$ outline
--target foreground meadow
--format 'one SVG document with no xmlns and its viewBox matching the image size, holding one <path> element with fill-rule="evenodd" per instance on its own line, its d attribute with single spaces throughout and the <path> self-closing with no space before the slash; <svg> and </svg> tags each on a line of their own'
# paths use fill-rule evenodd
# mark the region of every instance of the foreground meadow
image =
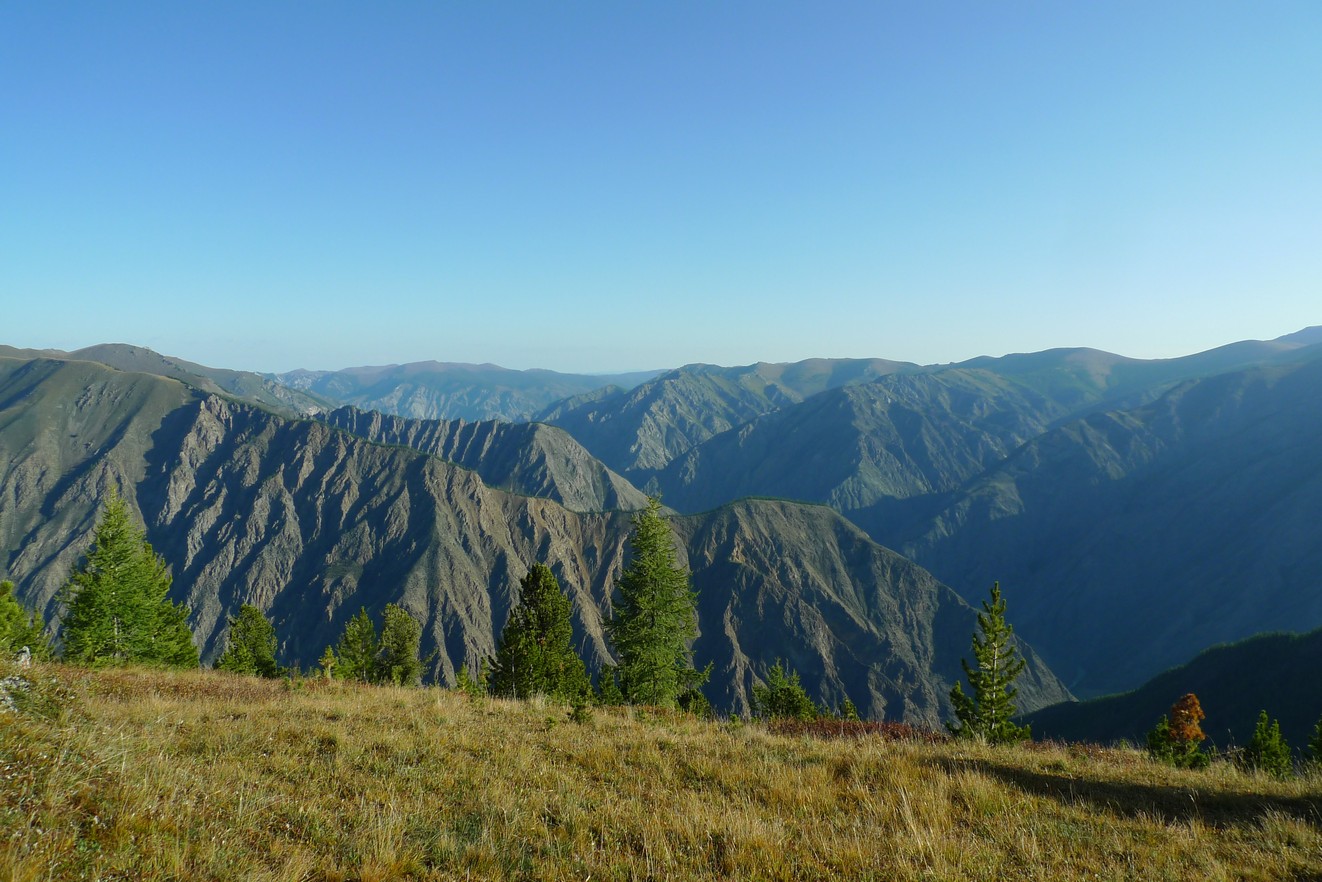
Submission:
<svg viewBox="0 0 1322 882">
<path fill-rule="evenodd" d="M 1276 782 L 1244 775 L 1223 763 L 1200 773 L 1158 767 L 1135 751 L 1050 747 L 1002 749 L 870 739 L 826 741 L 637 710 L 599 710 L 579 724 L 557 705 L 472 699 L 455 691 L 361 687 L 340 683 L 264 681 L 205 672 L 89 671 L 50 665 L 26 672 L 32 686 L 14 690 L 14 708 L 0 713 L 0 879 L 275 879 L 336 880 L 443 879 L 1263 879 L 1322 878 L 1322 778 Z"/>
</svg>

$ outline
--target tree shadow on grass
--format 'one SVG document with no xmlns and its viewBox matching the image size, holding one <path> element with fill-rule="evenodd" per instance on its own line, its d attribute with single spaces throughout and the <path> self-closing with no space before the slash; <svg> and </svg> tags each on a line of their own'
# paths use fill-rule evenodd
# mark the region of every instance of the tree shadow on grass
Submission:
<svg viewBox="0 0 1322 882">
<path fill-rule="evenodd" d="M 1063 804 L 1087 804 L 1117 816 L 1159 818 L 1168 823 L 1184 823 L 1195 820 L 1216 828 L 1255 825 L 1267 814 L 1282 814 L 1322 828 L 1322 795 L 1293 797 L 1264 794 L 1227 793 L 1194 787 L 1178 787 L 1098 780 L 1039 772 L 984 760 L 937 758 L 930 762 L 949 774 L 964 771 L 973 771 L 997 779 L 1030 795 L 1051 798 Z"/>
</svg>

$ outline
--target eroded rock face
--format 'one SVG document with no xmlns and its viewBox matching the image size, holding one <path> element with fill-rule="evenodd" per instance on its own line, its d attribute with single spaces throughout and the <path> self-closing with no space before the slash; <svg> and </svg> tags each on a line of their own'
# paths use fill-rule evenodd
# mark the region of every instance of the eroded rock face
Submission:
<svg viewBox="0 0 1322 882">
<path fill-rule="evenodd" d="M 544 424 L 482 421 L 408 419 L 344 406 L 324 416 L 327 423 L 374 442 L 406 446 L 474 470 L 490 486 L 521 494 L 553 499 L 571 510 L 585 512 L 643 509 L 647 503 L 646 495 L 594 458 L 585 448 L 564 431 Z"/>
<path fill-rule="evenodd" d="M 388 603 L 400 603 L 424 624 L 424 654 L 436 650 L 432 676 L 451 683 L 458 668 L 492 654 L 522 577 L 534 561 L 548 563 L 573 601 L 575 638 L 591 669 L 610 660 L 603 628 L 612 589 L 626 561 L 630 516 L 627 512 L 579 513 L 549 499 L 517 495 L 487 486 L 477 473 L 412 449 L 376 444 L 321 422 L 288 419 L 163 379 L 125 374 L 85 363 L 26 364 L 0 358 L 0 529 L 9 572 L 24 600 L 57 619 L 56 592 L 89 544 L 100 500 L 112 485 L 141 512 L 151 542 L 172 568 L 175 598 L 187 602 L 203 659 L 214 660 L 223 650 L 225 619 L 246 602 L 265 610 L 279 633 L 281 662 L 310 667 L 361 606 L 376 614 Z M 877 545 L 827 507 L 747 500 L 701 515 L 674 519 L 676 541 L 700 596 L 696 663 L 715 663 L 709 694 L 720 708 L 744 711 L 753 680 L 782 657 L 798 670 L 814 696 L 832 706 L 848 695 L 865 713 L 936 726 L 947 715 L 946 696 L 975 626 L 973 609 L 920 568 Z M 1032 657 L 1020 702 L 1030 709 L 1069 697 L 1045 667 Z"/>
</svg>

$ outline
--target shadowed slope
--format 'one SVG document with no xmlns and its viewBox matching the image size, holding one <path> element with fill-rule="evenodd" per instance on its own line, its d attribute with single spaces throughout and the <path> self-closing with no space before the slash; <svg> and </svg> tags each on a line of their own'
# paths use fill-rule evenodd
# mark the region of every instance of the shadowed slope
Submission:
<svg viewBox="0 0 1322 882">
<path fill-rule="evenodd" d="M 1322 597 L 1315 588 L 1322 565 L 1322 397 L 1322 357 L 1314 361 L 1229 374 L 1186 383 L 1145 407 L 1091 416 L 1050 431 L 963 488 L 941 511 L 909 532 L 881 537 L 969 596 L 977 594 L 987 572 L 995 572 L 1017 603 L 1017 620 L 1048 659 L 1087 695 L 1129 688 L 1205 647 L 1260 632 L 1322 625 Z"/>
<path fill-rule="evenodd" d="M 914 366 L 877 359 L 815 359 L 789 364 L 762 363 L 730 368 L 697 364 L 671 371 L 634 389 L 564 401 L 542 412 L 537 419 L 565 428 L 609 466 L 629 476 L 658 470 L 701 442 L 784 405 L 796 403 L 827 389 L 858 383 Z"/>
<path fill-rule="evenodd" d="M 1146 733 L 1179 697 L 1191 692 L 1197 694 L 1207 716 L 1202 726 L 1214 745 L 1224 748 L 1248 743 L 1261 709 L 1280 722 L 1283 736 L 1300 755 L 1322 712 L 1322 629 L 1305 634 L 1266 634 L 1204 651 L 1185 664 L 1159 675 L 1132 692 L 1044 708 L 1027 716 L 1035 737 L 1104 743 L 1124 740 L 1142 744 Z"/>
</svg>

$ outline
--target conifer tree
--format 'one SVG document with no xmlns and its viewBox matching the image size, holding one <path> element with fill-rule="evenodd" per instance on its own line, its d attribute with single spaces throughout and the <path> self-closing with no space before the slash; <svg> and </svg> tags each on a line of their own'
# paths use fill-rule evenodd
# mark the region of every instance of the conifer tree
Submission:
<svg viewBox="0 0 1322 882">
<path fill-rule="evenodd" d="M 230 617 L 227 649 L 214 666 L 219 670 L 268 678 L 278 678 L 286 672 L 276 661 L 277 636 L 274 628 L 259 608 L 244 603 L 236 616 Z"/>
<path fill-rule="evenodd" d="M 1269 721 L 1267 713 L 1264 709 L 1260 714 L 1252 736 L 1241 755 L 1241 762 L 1246 769 L 1261 771 L 1273 777 L 1280 778 L 1288 777 L 1292 770 L 1291 750 L 1281 735 L 1279 721 Z"/>
<path fill-rule="evenodd" d="M 802 687 L 798 673 L 786 669 L 779 659 L 769 671 L 764 684 L 754 685 L 752 689 L 753 714 L 768 720 L 791 719 L 812 721 L 820 715 L 818 708 Z"/>
<path fill-rule="evenodd" d="M 1322 717 L 1315 724 L 1313 732 L 1307 744 L 1309 764 L 1316 768 L 1322 768 Z"/>
<path fill-rule="evenodd" d="M 14 584 L 9 581 L 0 581 L 0 657 L 20 652 L 23 647 L 28 647 L 32 658 L 40 660 L 49 658 L 51 654 L 50 640 L 45 633 L 45 623 L 39 612 L 35 611 L 29 614 L 18 601 L 14 593 Z"/>
<path fill-rule="evenodd" d="M 571 604 L 549 567 L 539 563 L 534 565 L 521 581 L 519 602 L 512 612 L 502 632 L 490 676 L 490 688 L 495 695 L 524 698 L 539 694 L 567 700 L 587 693 L 590 689 L 584 664 L 572 646 Z"/>
<path fill-rule="evenodd" d="M 98 665 L 137 663 L 158 664 L 173 667 L 196 667 L 199 657 L 187 624 L 187 609 L 169 601 L 171 578 L 163 561 L 146 541 L 144 532 L 133 524 L 124 501 L 112 492 L 96 529 L 93 547 L 61 591 L 67 609 L 63 623 L 63 654 L 65 661 Z"/>
<path fill-rule="evenodd" d="M 375 681 L 377 670 L 376 664 L 379 647 L 379 642 L 375 628 L 365 608 L 360 608 L 360 612 L 347 623 L 335 651 L 334 675 L 338 678 L 370 683 Z"/>
<path fill-rule="evenodd" d="M 422 677 L 423 663 L 419 656 L 422 629 L 421 624 L 402 606 L 391 603 L 386 606 L 383 615 L 383 627 L 378 649 L 374 681 L 404 686 L 418 685 Z"/>
<path fill-rule="evenodd" d="M 625 698 L 619 684 L 618 669 L 614 666 L 604 666 L 599 674 L 596 690 L 596 697 L 597 703 L 603 706 L 618 706 L 625 704 Z"/>
<path fill-rule="evenodd" d="M 618 594 L 606 629 L 619 659 L 620 686 L 628 703 L 674 706 L 682 692 L 702 685 L 708 672 L 694 671 L 689 643 L 697 634 L 695 592 L 691 589 L 689 575 L 677 564 L 673 537 L 669 525 L 661 515 L 659 498 L 651 497 L 647 508 L 634 516 L 630 542 L 631 562 L 617 583 Z"/>
<path fill-rule="evenodd" d="M 964 693 L 961 682 L 957 682 L 949 694 L 958 722 L 946 724 L 949 731 L 957 737 L 973 737 L 992 743 L 1004 743 L 1027 739 L 1030 735 L 1029 727 L 1016 725 L 1012 720 L 1017 711 L 1014 701 L 1018 691 L 1013 684 L 1026 665 L 1011 640 L 1014 629 L 1004 621 L 1006 603 L 1000 593 L 998 581 L 991 588 L 991 602 L 984 601 L 976 622 L 981 635 L 973 634 L 972 646 L 976 668 L 963 659 L 961 664 L 973 691 L 972 695 Z"/>
</svg>

